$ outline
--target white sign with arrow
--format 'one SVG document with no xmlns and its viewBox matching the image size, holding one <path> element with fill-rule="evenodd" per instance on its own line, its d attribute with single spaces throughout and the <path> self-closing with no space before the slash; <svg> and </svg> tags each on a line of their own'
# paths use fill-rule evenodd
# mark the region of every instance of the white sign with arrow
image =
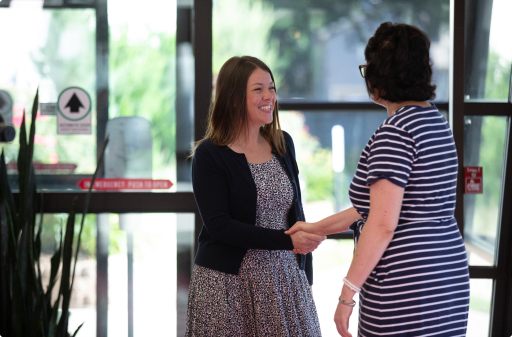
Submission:
<svg viewBox="0 0 512 337">
<path fill-rule="evenodd" d="M 69 87 L 60 93 L 57 105 L 58 113 L 58 127 L 57 134 L 91 134 L 91 101 L 90 97 L 86 91 L 77 87 Z"/>
</svg>

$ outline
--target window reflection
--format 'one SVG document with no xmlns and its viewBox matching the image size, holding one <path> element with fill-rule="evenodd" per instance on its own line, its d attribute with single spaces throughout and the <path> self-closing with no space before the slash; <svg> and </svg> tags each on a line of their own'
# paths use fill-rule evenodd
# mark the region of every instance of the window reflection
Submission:
<svg viewBox="0 0 512 337">
<path fill-rule="evenodd" d="M 327 240 L 323 242 L 313 254 L 313 267 L 314 273 L 313 296 L 315 301 L 321 329 L 323 336 L 339 336 L 338 335 L 333 319 L 337 304 L 336 298 L 340 297 L 342 285 L 341 281 L 348 271 L 352 258 L 354 247 L 353 241 L 348 239 L 343 240 Z M 349 331 L 353 336 L 357 336 L 358 318 L 359 308 L 357 304 L 352 313 L 349 323 Z M 358 294 L 354 299 L 359 303 Z"/>
<path fill-rule="evenodd" d="M 306 217 L 308 221 L 316 221 L 351 206 L 348 196 L 348 188 L 355 172 L 361 153 L 371 136 L 388 115 L 384 109 L 380 112 L 375 111 L 311 112 L 285 111 L 279 113 L 282 130 L 289 132 L 294 141 L 300 174 L 301 187 Z M 336 150 L 343 153 L 343 170 L 333 170 L 333 128 L 336 124 L 344 129 L 344 148 Z"/>
<path fill-rule="evenodd" d="M 16 162 L 19 145 L 19 130 L 23 117 L 23 110 L 30 114 L 36 90 L 39 86 L 39 101 L 43 103 L 56 103 L 60 92 L 69 87 L 76 86 L 83 88 L 92 97 L 92 126 L 96 124 L 95 117 L 95 11 L 90 9 L 71 10 L 67 9 L 51 10 L 29 10 L 6 8 L 0 8 L 0 31 L 11 33 L 0 35 L 0 41 L 7 52 L 0 53 L 0 63 L 2 67 L 0 74 L 0 88 L 9 93 L 13 100 L 12 111 L 7 116 L 17 130 L 17 136 L 13 142 L 5 146 L 6 162 Z M 49 116 L 38 113 L 37 117 L 34 156 L 34 162 L 49 164 L 63 163 L 76 165 L 75 173 L 93 173 L 96 165 L 96 143 L 95 135 L 56 135 L 56 116 Z M 56 170 L 37 173 L 66 174 L 70 170 Z"/>
<path fill-rule="evenodd" d="M 493 280 L 487 279 L 470 279 L 470 303 L 467 333 L 466 337 L 476 337 L 489 336 L 490 316 L 491 304 L 493 288 Z"/>
<path fill-rule="evenodd" d="M 84 323 L 80 331 L 80 335 L 85 336 L 96 336 L 96 223 L 95 225 L 96 217 L 94 214 L 88 214 L 85 219 L 84 226 L 82 233 L 79 258 L 76 265 L 76 271 L 70 303 L 70 310 L 71 314 L 69 322 L 69 331 L 74 332 L 80 324 Z M 50 277 L 51 263 L 51 258 L 55 252 L 56 243 L 60 240 L 61 230 L 65 231 L 64 227 L 68 218 L 68 214 L 44 214 L 42 222 L 38 214 L 36 222 L 41 221 L 43 226 L 41 234 L 41 251 L 40 260 L 42 277 L 44 282 L 43 286 L 46 287 Z M 54 289 L 59 289 L 60 285 L 60 276 L 58 276 L 52 295 L 52 304 L 57 300 L 57 291 Z M 81 215 L 77 215 L 75 222 L 75 235 L 78 230 L 81 220 Z"/>
<path fill-rule="evenodd" d="M 395 1 L 391 0 L 353 1 L 324 0 L 320 1 L 303 1 L 259 0 L 248 2 L 232 0 L 214 0 L 213 15 L 213 75 L 217 74 L 222 64 L 232 55 L 250 55 L 260 58 L 272 69 L 278 85 L 278 92 L 281 100 L 333 101 L 369 101 L 365 86 L 357 66 L 364 63 L 364 49 L 368 40 L 380 23 L 385 21 L 402 22 L 416 25 L 425 31 L 432 39 L 431 56 L 434 66 L 434 76 L 433 80 L 438 87 L 437 101 L 447 101 L 447 93 L 449 58 L 449 0 L 427 1 Z"/>
<path fill-rule="evenodd" d="M 468 252 L 470 265 L 494 265 L 496 246 L 497 229 L 499 222 L 499 213 L 501 205 L 501 198 L 504 154 L 507 125 L 507 118 L 495 116 L 465 116 L 464 148 L 464 166 L 477 166 L 483 168 L 483 194 L 464 194 L 464 238 Z"/>
<path fill-rule="evenodd" d="M 483 0 L 479 1 L 468 1 L 466 13 L 466 76 L 465 97 L 466 101 L 508 101 L 512 59 L 512 48 L 510 43 L 504 42 L 509 40 L 509 33 L 512 28 L 512 23 L 509 18 L 509 14 L 512 10 L 512 3 L 508 0 Z"/>
</svg>

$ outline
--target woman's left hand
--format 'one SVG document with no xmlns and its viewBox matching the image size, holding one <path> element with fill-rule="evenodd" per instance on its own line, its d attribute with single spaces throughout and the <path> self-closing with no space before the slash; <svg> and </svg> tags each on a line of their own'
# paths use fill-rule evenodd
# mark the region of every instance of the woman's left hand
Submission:
<svg viewBox="0 0 512 337">
<path fill-rule="evenodd" d="M 335 314 L 334 319 L 338 333 L 343 337 L 352 337 L 348 330 L 349 324 L 349 319 L 352 313 L 353 309 L 351 306 L 342 304 L 343 303 L 338 303 L 338 305 Z"/>
</svg>

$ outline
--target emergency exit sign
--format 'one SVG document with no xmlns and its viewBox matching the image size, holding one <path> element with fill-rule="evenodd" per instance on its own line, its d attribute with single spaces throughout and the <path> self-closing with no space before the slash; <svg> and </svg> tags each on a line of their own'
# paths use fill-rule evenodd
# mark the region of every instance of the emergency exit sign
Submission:
<svg viewBox="0 0 512 337">
<path fill-rule="evenodd" d="M 464 194 L 478 194 L 483 193 L 483 167 L 464 167 Z"/>
<path fill-rule="evenodd" d="M 167 180 L 139 179 L 125 179 L 107 178 L 102 179 L 96 179 L 94 182 L 93 189 L 98 190 L 142 190 L 165 189 L 169 189 L 173 185 L 171 181 Z M 82 179 L 77 185 L 82 189 L 89 189 L 91 185 L 92 179 L 88 178 L 89 179 Z"/>
</svg>

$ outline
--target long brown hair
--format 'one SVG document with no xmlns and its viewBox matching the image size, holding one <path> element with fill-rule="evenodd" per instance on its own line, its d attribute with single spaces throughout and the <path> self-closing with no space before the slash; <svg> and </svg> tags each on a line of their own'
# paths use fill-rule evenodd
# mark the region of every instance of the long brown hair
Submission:
<svg viewBox="0 0 512 337">
<path fill-rule="evenodd" d="M 250 75 L 258 68 L 268 72 L 275 84 L 274 76 L 268 66 L 263 62 L 255 57 L 247 56 L 237 57 L 235 56 L 226 61 L 221 68 L 216 81 L 215 98 L 210 106 L 209 117 L 206 133 L 203 139 L 199 140 L 191 151 L 192 157 L 198 145 L 209 138 L 216 146 L 225 146 L 234 142 L 246 128 L 248 123 L 246 102 L 247 84 Z M 272 122 L 261 127 L 260 131 L 263 137 L 278 151 L 279 155 L 283 156 L 286 151 L 283 133 L 280 126 L 278 112 L 277 99 L 274 105 L 274 114 Z"/>
</svg>

